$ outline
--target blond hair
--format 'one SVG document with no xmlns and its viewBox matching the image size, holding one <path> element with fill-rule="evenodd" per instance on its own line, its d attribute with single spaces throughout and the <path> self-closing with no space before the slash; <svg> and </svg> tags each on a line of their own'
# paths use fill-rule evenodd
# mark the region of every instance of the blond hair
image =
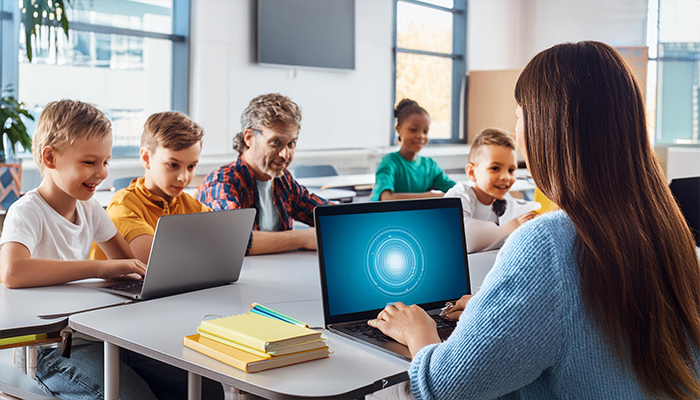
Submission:
<svg viewBox="0 0 700 400">
<path fill-rule="evenodd" d="M 101 111 L 94 106 L 77 100 L 63 99 L 59 101 L 53 101 L 47 104 L 40 117 L 32 141 L 32 154 L 42 174 L 44 170 L 42 152 L 45 147 L 50 146 L 56 151 L 60 151 L 69 146 L 79 139 L 103 139 L 112 133 L 111 122 Z"/>
<path fill-rule="evenodd" d="M 512 134 L 499 128 L 486 128 L 479 133 L 474 140 L 471 145 L 468 158 L 468 162 L 475 163 L 481 152 L 481 149 L 485 146 L 498 146 L 510 148 L 515 151 L 516 149 L 516 144 Z"/>
<path fill-rule="evenodd" d="M 141 146 L 149 149 L 150 151 L 155 152 L 158 146 L 175 151 L 182 150 L 202 141 L 204 133 L 203 128 L 196 123 L 188 116 L 181 112 L 171 111 L 152 114 L 144 124 L 144 129 L 141 140 Z"/>
<path fill-rule="evenodd" d="M 247 129 L 253 129 L 263 126 L 271 129 L 278 125 L 287 126 L 296 126 L 298 130 L 301 126 L 301 110 L 299 106 L 288 97 L 277 93 L 261 95 L 251 100 L 249 104 L 243 112 L 241 116 L 241 131 L 234 136 L 233 148 L 241 154 L 249 148 L 244 141 L 244 131 Z"/>
</svg>

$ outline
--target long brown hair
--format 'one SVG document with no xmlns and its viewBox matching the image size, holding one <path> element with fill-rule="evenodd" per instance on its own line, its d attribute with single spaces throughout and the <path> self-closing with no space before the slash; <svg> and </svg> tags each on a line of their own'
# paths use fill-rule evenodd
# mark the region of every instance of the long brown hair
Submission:
<svg viewBox="0 0 700 400">
<path fill-rule="evenodd" d="M 693 353 L 700 345 L 700 268 L 691 233 L 666 183 L 649 141 L 642 93 L 630 70 L 617 52 L 609 46 L 598 42 L 581 42 L 557 45 L 536 55 L 522 72 L 516 86 L 515 97 L 523 112 L 526 150 L 530 169 L 538 188 L 564 210 L 576 227 L 582 298 L 597 324 L 611 341 L 625 364 L 630 363 L 643 388 L 650 396 L 687 399 L 700 397 L 700 385 L 696 375 L 697 361 Z"/>
</svg>

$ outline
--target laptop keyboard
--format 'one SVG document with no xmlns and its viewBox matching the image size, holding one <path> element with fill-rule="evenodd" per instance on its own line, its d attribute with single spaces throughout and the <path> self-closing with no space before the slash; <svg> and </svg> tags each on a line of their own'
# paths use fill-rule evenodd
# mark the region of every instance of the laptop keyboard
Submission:
<svg viewBox="0 0 700 400">
<path fill-rule="evenodd" d="M 143 285 L 143 281 L 137 281 L 135 282 L 122 284 L 111 287 L 111 289 L 129 293 L 134 294 L 140 294 L 142 290 Z"/>
<path fill-rule="evenodd" d="M 395 340 L 384 334 L 378 329 L 370 326 L 363 322 L 355 325 L 346 325 L 344 328 L 354 333 L 369 337 L 373 339 L 385 342 L 393 341 Z M 438 331 L 444 331 L 448 330 L 451 332 L 456 326 L 456 321 L 454 321 L 438 315 L 430 315 L 436 323 Z"/>
<path fill-rule="evenodd" d="M 347 326 L 344 328 L 354 333 L 369 337 L 373 339 L 379 340 L 384 342 L 393 341 L 393 339 L 389 337 L 384 334 L 378 329 L 370 326 L 365 323 L 359 323 L 361 324 Z"/>
</svg>

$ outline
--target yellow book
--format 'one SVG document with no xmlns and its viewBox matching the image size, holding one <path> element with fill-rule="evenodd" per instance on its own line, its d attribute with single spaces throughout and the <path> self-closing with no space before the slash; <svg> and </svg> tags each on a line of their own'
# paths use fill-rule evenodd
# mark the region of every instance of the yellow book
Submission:
<svg viewBox="0 0 700 400">
<path fill-rule="evenodd" d="M 321 339 L 321 333 L 310 329 L 252 313 L 248 313 L 218 319 L 203 321 L 197 329 L 198 333 L 204 333 L 228 340 L 265 353 L 272 353 L 284 348 Z"/>
<path fill-rule="evenodd" d="M 15 344 L 35 341 L 45 339 L 47 338 L 47 334 L 33 334 L 29 335 L 19 336 L 0 339 L 0 346 L 12 345 Z"/>
<path fill-rule="evenodd" d="M 327 347 L 326 342 L 322 339 L 282 348 L 270 353 L 266 353 L 240 344 L 220 337 L 203 332 L 199 332 L 201 336 L 218 342 L 228 346 L 237 348 L 237 349 L 245 351 L 261 357 L 269 358 L 273 356 L 279 356 Z"/>
<path fill-rule="evenodd" d="M 261 357 L 223 344 L 197 334 L 183 337 L 183 344 L 189 348 L 203 354 L 248 373 L 257 372 L 265 370 L 299 363 L 329 357 L 330 353 L 327 346 L 320 349 L 267 358 Z"/>
</svg>

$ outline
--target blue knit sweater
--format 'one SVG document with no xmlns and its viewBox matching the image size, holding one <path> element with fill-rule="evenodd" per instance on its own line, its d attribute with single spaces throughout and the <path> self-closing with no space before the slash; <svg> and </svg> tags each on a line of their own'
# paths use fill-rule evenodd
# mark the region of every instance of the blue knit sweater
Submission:
<svg viewBox="0 0 700 400">
<path fill-rule="evenodd" d="M 479 293 L 471 299 L 454 332 L 445 343 L 426 346 L 418 352 L 410 367 L 411 389 L 416 399 L 645 399 L 630 364 L 624 367 L 617 357 L 613 347 L 585 309 L 580 292 L 580 280 L 574 248 L 576 233 L 574 225 L 563 211 L 557 211 L 537 218 L 527 223 L 513 233 L 499 252 L 494 267 L 487 276 Z"/>
</svg>

